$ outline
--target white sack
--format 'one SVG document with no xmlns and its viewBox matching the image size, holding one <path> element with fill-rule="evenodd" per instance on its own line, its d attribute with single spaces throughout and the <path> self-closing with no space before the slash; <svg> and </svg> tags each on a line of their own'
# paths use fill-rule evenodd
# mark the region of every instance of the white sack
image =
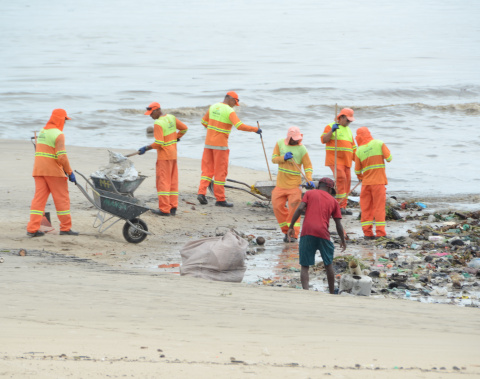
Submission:
<svg viewBox="0 0 480 379">
<path fill-rule="evenodd" d="M 246 270 L 245 261 L 248 242 L 244 239 L 229 231 L 223 236 L 206 238 L 190 242 L 183 246 L 180 252 L 182 259 L 182 265 L 180 269 L 180 275 L 184 275 L 197 277 L 211 280 L 231 282 L 241 282 Z"/>
</svg>

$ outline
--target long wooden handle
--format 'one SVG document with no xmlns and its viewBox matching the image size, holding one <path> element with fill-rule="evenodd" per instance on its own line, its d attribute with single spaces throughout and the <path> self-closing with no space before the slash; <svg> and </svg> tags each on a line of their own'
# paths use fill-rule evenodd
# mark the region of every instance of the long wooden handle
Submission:
<svg viewBox="0 0 480 379">
<path fill-rule="evenodd" d="M 347 197 L 363 182 L 359 181 L 350 191 L 347 195 Z"/>
<path fill-rule="evenodd" d="M 262 135 L 260 132 L 260 136 L 262 144 L 265 157 L 267 165 L 267 167 L 269 174 L 270 179 L 272 182 L 272 178 L 271 173 L 269 167 L 268 159 L 267 157 L 265 148 Z M 260 126 L 258 121 L 257 120 L 257 125 L 260 130 Z"/>
<path fill-rule="evenodd" d="M 307 182 L 308 184 L 309 180 L 306 177 L 305 175 L 299 166 L 294 160 L 294 158 L 292 158 L 291 161 L 300 172 L 301 174 Z"/>
<path fill-rule="evenodd" d="M 139 154 L 139 151 L 136 151 L 136 152 L 126 155 L 126 157 L 129 157 L 134 156 Z"/>
<path fill-rule="evenodd" d="M 335 137 L 335 141 L 334 160 L 334 177 L 335 191 L 337 191 L 337 130 L 335 130 L 334 135 L 335 133 L 334 139 Z M 333 121 L 336 121 L 337 115 L 337 104 L 335 104 L 335 120 Z"/>
</svg>

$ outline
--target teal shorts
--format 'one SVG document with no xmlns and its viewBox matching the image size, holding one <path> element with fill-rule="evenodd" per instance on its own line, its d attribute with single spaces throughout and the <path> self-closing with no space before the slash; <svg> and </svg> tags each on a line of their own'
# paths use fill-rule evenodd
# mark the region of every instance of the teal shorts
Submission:
<svg viewBox="0 0 480 379">
<path fill-rule="evenodd" d="M 313 266 L 315 263 L 315 255 L 317 250 L 319 250 L 321 254 L 325 266 L 329 265 L 332 263 L 334 255 L 334 247 L 333 243 L 329 240 L 309 235 L 305 235 L 300 237 L 299 248 L 299 262 L 301 266 Z"/>
</svg>

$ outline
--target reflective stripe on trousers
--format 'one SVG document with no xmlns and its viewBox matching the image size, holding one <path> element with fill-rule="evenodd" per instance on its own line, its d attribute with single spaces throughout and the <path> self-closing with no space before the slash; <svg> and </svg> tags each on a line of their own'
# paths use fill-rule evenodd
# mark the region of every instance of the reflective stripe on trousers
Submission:
<svg viewBox="0 0 480 379">
<path fill-rule="evenodd" d="M 363 232 L 365 236 L 373 236 L 373 225 L 375 222 L 376 234 L 377 237 L 386 236 L 385 227 L 385 217 L 386 195 L 386 187 L 382 183 L 377 185 L 362 185 L 360 197 L 361 217 L 361 223 Z"/>
<path fill-rule="evenodd" d="M 224 201 L 226 200 L 224 187 L 228 172 L 229 150 L 218 150 L 205 148 L 203 153 L 201 167 L 202 171 L 200 183 L 198 190 L 198 194 L 206 195 L 207 188 L 213 179 L 214 184 L 214 194 L 217 201 Z"/>
<path fill-rule="evenodd" d="M 171 208 L 178 208 L 178 174 L 177 159 L 172 160 L 157 160 L 156 165 L 156 183 L 159 208 L 162 213 L 170 213 Z"/>
<path fill-rule="evenodd" d="M 45 208 L 45 206 L 50 194 L 51 194 L 57 211 L 57 216 L 60 222 L 60 231 L 69 231 L 72 225 L 70 211 L 70 202 L 68 188 L 68 182 L 66 177 L 36 176 L 35 178 L 35 194 L 31 204 L 30 220 L 27 226 L 27 232 L 34 233 L 40 229 L 41 222 Z"/>
<path fill-rule="evenodd" d="M 297 187 L 290 189 L 284 189 L 276 186 L 272 192 L 272 204 L 274 213 L 278 223 L 283 233 L 286 234 L 295 211 L 298 207 L 301 201 L 301 190 Z M 301 220 L 301 216 L 294 225 L 295 238 L 298 238 L 300 230 Z"/>
<path fill-rule="evenodd" d="M 339 203 L 340 208 L 347 208 L 347 199 L 348 201 L 347 195 L 350 191 L 351 181 L 351 168 L 344 165 L 337 164 L 337 191 L 336 198 Z M 329 166 L 333 174 L 334 172 L 334 166 Z"/>
</svg>

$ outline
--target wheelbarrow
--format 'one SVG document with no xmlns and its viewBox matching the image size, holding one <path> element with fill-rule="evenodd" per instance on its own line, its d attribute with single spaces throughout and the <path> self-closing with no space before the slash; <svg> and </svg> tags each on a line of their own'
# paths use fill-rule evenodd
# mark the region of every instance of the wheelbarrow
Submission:
<svg viewBox="0 0 480 379">
<path fill-rule="evenodd" d="M 90 177 L 96 189 L 104 190 L 110 192 L 114 192 L 118 194 L 124 194 L 134 198 L 133 192 L 139 187 L 141 183 L 145 180 L 146 176 L 139 175 L 137 179 L 133 180 L 128 180 L 118 181 L 114 180 L 107 176 L 103 178 L 91 176 Z"/>
<path fill-rule="evenodd" d="M 86 189 L 77 182 L 76 185 L 83 194 L 98 211 L 92 227 L 99 229 L 98 230 L 100 234 L 107 230 L 121 220 L 125 221 L 123 229 L 123 235 L 126 240 L 131 243 L 141 243 L 147 236 L 153 234 L 148 231 L 147 224 L 137 216 L 153 209 L 138 204 L 138 200 L 130 196 L 126 196 L 119 193 L 98 189 L 81 173 L 75 170 L 75 172 L 85 179 L 86 183 Z M 88 195 L 87 190 L 89 186 L 93 196 Z"/>
</svg>

